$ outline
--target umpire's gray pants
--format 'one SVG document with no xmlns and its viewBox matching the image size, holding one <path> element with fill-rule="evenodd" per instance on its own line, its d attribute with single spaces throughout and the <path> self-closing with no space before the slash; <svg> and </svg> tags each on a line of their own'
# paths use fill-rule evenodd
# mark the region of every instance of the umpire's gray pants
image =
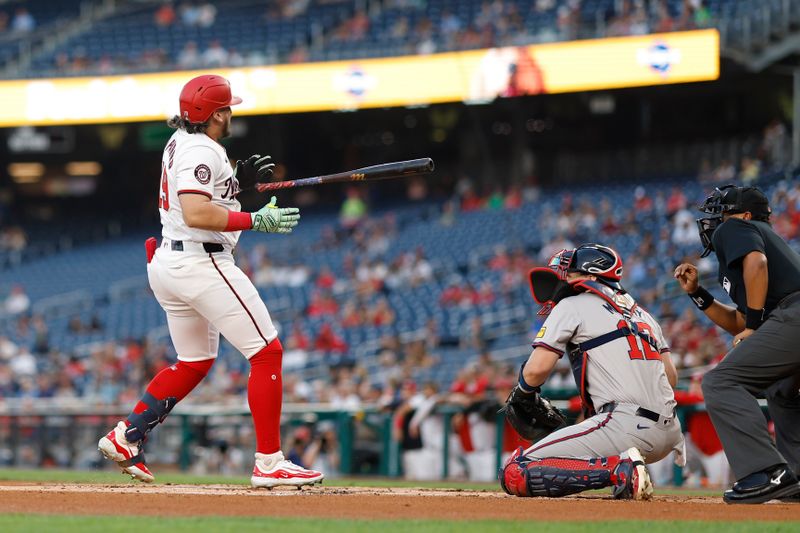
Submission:
<svg viewBox="0 0 800 533">
<path fill-rule="evenodd" d="M 797 394 L 800 383 L 800 300 L 786 307 L 778 306 L 759 329 L 729 352 L 721 363 L 704 376 L 702 385 L 706 406 L 737 480 L 780 463 L 787 463 L 796 472 L 800 471 L 800 399 Z M 766 421 L 757 402 L 757 397 L 765 397 L 776 429 L 777 448 L 769 435 Z"/>
</svg>

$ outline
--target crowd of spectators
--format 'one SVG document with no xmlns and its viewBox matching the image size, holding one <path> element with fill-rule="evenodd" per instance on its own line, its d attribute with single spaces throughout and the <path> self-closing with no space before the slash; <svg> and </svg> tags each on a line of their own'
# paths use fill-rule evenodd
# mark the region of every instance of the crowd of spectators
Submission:
<svg viewBox="0 0 800 533">
<path fill-rule="evenodd" d="M 373 47 L 376 36 L 386 41 L 389 54 L 427 54 L 444 51 L 518 45 L 592 37 L 635 35 L 710 27 L 713 23 L 713 16 L 704 0 L 684 0 L 677 12 L 669 10 L 667 0 L 623 0 L 614 4 L 614 10 L 587 19 L 578 0 L 537 0 L 528 6 L 509 0 L 486 0 L 469 20 L 446 8 L 435 20 L 426 15 L 426 1 L 385 0 L 356 6 L 340 1 L 282 0 L 270 2 L 259 19 L 265 22 L 289 21 L 301 15 L 313 14 L 316 4 L 339 4 L 346 15 L 337 23 L 321 31 L 318 24 L 310 25 L 305 39 L 299 40 L 291 50 L 278 52 L 274 45 L 264 49 L 248 47 L 244 41 L 238 47 L 224 46 L 217 41 L 201 46 L 193 41 L 186 42 L 181 51 L 167 51 L 157 48 L 146 50 L 136 57 L 116 56 L 89 57 L 80 49 L 57 53 L 54 67 L 59 73 L 74 74 L 88 72 L 106 74 L 143 70 L 189 69 L 304 62 L 321 58 L 315 51 L 331 51 L 341 44 L 363 43 L 365 49 Z M 218 11 L 212 2 L 181 2 L 176 4 L 168 0 L 153 11 L 152 25 L 159 28 L 182 27 L 213 28 L 218 21 Z M 11 21 L 11 31 L 28 32 L 35 28 L 35 20 L 21 7 Z M 530 21 L 547 20 L 553 16 L 554 24 L 532 27 Z M 0 25 L 8 23 L 8 16 L 0 13 Z"/>
<path fill-rule="evenodd" d="M 485 259 L 481 268 L 502 274 L 501 283 L 473 286 L 464 279 L 443 283 L 438 305 L 480 309 L 500 299 L 513 300 L 516 291 L 527 282 L 526 273 L 533 264 L 546 262 L 552 253 L 590 238 L 603 241 L 627 232 L 639 242 L 634 251 L 625 255 L 626 284 L 644 306 L 654 306 L 672 343 L 678 368 L 702 366 L 724 350 L 724 340 L 689 308 L 675 310 L 674 302 L 661 298 L 665 289 L 663 258 L 695 260 L 705 274 L 713 271 L 713 262 L 697 258 L 699 243 L 688 200 L 678 186 L 668 194 L 661 191 L 650 197 L 642 185 L 637 191 L 633 209 L 628 212 L 615 211 L 606 199 L 596 204 L 564 196 L 559 211 L 542 214 L 553 223 L 545 225 L 544 245 L 537 253 L 498 245 Z M 316 271 L 298 264 L 274 265 L 263 245 L 257 245 L 239 256 L 241 266 L 257 286 L 300 286 L 313 283 L 313 295 L 301 315 L 322 319 L 326 325 L 312 336 L 298 325 L 288 327 L 285 336 L 287 349 L 345 354 L 350 348 L 337 332 L 351 327 L 392 325 L 397 317 L 386 296 L 391 292 L 431 282 L 437 274 L 421 249 L 401 252 L 387 259 L 386 254 L 397 232 L 397 222 L 391 214 L 356 226 L 325 231 L 318 245 L 321 249 L 335 247 L 346 241 L 354 247 L 343 259 L 342 276 L 323 266 Z M 79 375 L 69 393 L 77 397 L 104 388 L 97 385 L 108 378 L 106 387 L 115 390 L 129 381 L 135 390 L 140 387 L 147 373 L 122 371 L 125 365 L 139 361 L 126 359 L 134 345 L 136 354 L 153 353 L 156 360 L 145 356 L 154 371 L 168 360 L 166 345 L 153 346 L 133 340 L 99 349 L 105 356 L 99 360 L 94 354 L 83 361 L 71 354 L 47 353 L 47 323 L 40 317 L 30 315 L 30 301 L 21 285 L 10 287 L 3 299 L 3 312 L 14 318 L 23 338 L 37 338 L 30 349 L 4 339 L 2 396 L 51 396 L 57 390 L 50 386 L 34 387 L 31 381 L 19 381 L 32 367 L 45 386 L 50 369 L 53 383 L 66 365 L 86 367 L 88 378 Z M 428 324 L 427 343 L 413 343 L 381 354 L 381 363 L 406 373 L 417 365 L 430 365 L 436 361 L 435 351 L 440 345 L 483 348 L 480 320 L 465 324 L 460 338 L 442 338 L 435 320 Z M 788 239 L 796 238 L 800 230 L 800 184 L 789 184 L 775 188 L 772 200 L 775 230 Z M 505 193 L 505 201 L 491 201 L 492 196 L 503 196 L 503 191 L 493 191 L 489 197 L 473 198 L 473 186 L 465 182 L 454 199 L 444 205 L 459 205 L 464 209 L 514 209 L 515 202 L 507 202 L 508 197 L 530 194 L 513 187 Z M 671 222 L 660 235 L 639 234 L 643 217 L 657 217 Z M 103 328 L 98 318 L 82 322 L 77 316 L 67 325 L 74 333 Z M 97 361 L 109 360 L 111 354 L 123 360 L 112 366 L 121 370 L 115 375 Z M 686 247 L 695 250 L 694 256 L 680 255 Z M 19 376 L 12 368 L 22 369 Z M 438 223 L 447 224 L 444 216 Z"/>
<path fill-rule="evenodd" d="M 698 258 L 700 247 L 689 200 L 679 186 L 648 195 L 645 186 L 638 186 L 632 210 L 614 210 L 607 199 L 593 203 L 565 194 L 558 209 L 541 213 L 548 222 L 540 227 L 544 245 L 537 251 L 498 245 L 471 268 L 498 274 L 500 282 L 473 284 L 449 271 L 437 272 L 421 248 L 389 253 L 398 231 L 398 222 L 392 213 L 375 218 L 365 214 L 355 226 L 337 225 L 322 232 L 317 249 L 334 249 L 346 242 L 351 250 L 343 255 L 340 269 L 276 263 L 261 243 L 238 253 L 239 264 L 258 287 L 281 286 L 313 286 L 307 306 L 292 316 L 317 319 L 323 324 L 316 332 L 308 331 L 298 319 L 286 323 L 283 335 L 286 350 L 346 355 L 352 350 L 340 333 L 350 328 L 391 326 L 397 319 L 397 310 L 390 305 L 390 294 L 434 282 L 440 286 L 438 306 L 480 310 L 500 301 L 510 306 L 524 293 L 529 267 L 545 263 L 554 252 L 591 240 L 607 242 L 621 235 L 630 235 L 635 243 L 633 251 L 625 254 L 625 285 L 639 301 L 658 316 L 671 343 L 679 370 L 703 366 L 725 350 L 725 339 L 682 300 L 664 298 L 672 282 L 663 265 L 690 259 L 707 275 L 715 269 L 712 260 Z M 147 379 L 171 360 L 168 344 L 130 339 L 96 347 L 86 356 L 61 352 L 48 342 L 48 322 L 31 311 L 31 302 L 22 285 L 13 285 L 2 296 L 2 311 L 16 330 L 16 337 L 32 341 L 18 345 L 6 338 L 2 338 L 0 397 L 90 396 L 98 394 L 110 403 L 137 392 Z M 413 370 L 437 364 L 437 350 L 443 346 L 473 349 L 476 356 L 488 347 L 479 315 L 464 324 L 458 337 L 444 334 L 435 319 L 428 320 L 420 339 L 401 342 L 398 336 L 383 338 L 379 358 L 382 375 L 412 380 Z M 473 199 L 475 186 L 465 179 L 441 210 L 456 218 L 469 209 L 517 209 L 507 198 L 538 194 L 538 190 L 513 187 Z M 800 235 L 800 182 L 775 186 L 771 200 L 776 231 L 790 241 Z M 66 326 L 73 334 L 102 330 L 102 320 L 96 316 L 71 318 Z M 642 225 L 653 218 L 664 221 L 660 234 L 642 233 Z M 219 378 L 233 387 L 214 394 L 239 394 L 236 378 Z M 449 219 L 443 216 L 431 223 L 446 225 Z M 384 395 L 389 382 L 385 380 L 379 384 Z M 310 396 L 307 401 L 327 400 Z M 490 200 L 499 195 L 503 201 Z"/>
<path fill-rule="evenodd" d="M 10 16 L 8 12 L 0 10 L 0 35 L 7 32 L 13 36 L 21 36 L 33 32 L 36 28 L 36 20 L 32 14 L 24 6 L 20 6 L 15 9 L 13 16 Z"/>
<path fill-rule="evenodd" d="M 641 0 L 623 0 L 620 4 L 620 9 L 608 21 L 606 32 L 607 36 L 641 35 L 710 27 L 713 23 L 712 14 L 704 0 L 683 0 L 679 14 L 671 13 L 668 0 L 659 0 L 648 2 Z M 580 2 L 571 2 L 571 6 Z"/>
<path fill-rule="evenodd" d="M 697 179 L 702 183 L 711 185 L 736 181 L 745 185 L 754 183 L 767 169 L 781 168 L 790 163 L 791 155 L 790 139 L 785 125 L 780 120 L 772 120 L 764 129 L 762 135 L 753 141 L 744 142 L 744 154 L 741 158 L 738 166 L 729 158 L 724 158 L 715 166 L 707 159 L 702 160 Z"/>
</svg>

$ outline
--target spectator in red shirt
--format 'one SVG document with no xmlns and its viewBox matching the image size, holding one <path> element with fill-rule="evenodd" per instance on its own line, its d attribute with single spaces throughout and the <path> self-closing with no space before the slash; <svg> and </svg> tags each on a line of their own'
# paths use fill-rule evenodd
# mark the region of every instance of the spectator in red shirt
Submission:
<svg viewBox="0 0 800 533">
<path fill-rule="evenodd" d="M 522 205 L 523 199 L 522 191 L 520 187 L 516 185 L 510 187 L 505 197 L 504 202 L 504 208 L 510 210 L 519 208 Z"/>
<path fill-rule="evenodd" d="M 600 228 L 601 233 L 605 235 L 613 235 L 619 232 L 621 228 L 613 218 L 612 216 L 607 216 L 604 220 Z"/>
<path fill-rule="evenodd" d="M 155 13 L 154 20 L 156 25 L 160 27 L 167 27 L 171 26 L 174 22 L 176 18 L 176 14 L 172 4 L 172 2 L 165 2 Z"/>
<path fill-rule="evenodd" d="M 673 187 L 672 191 L 667 201 L 666 210 L 667 208 L 667 213 L 670 217 L 687 206 L 687 200 L 681 189 L 678 187 Z"/>
<path fill-rule="evenodd" d="M 647 212 L 653 209 L 653 201 L 651 197 L 647 195 L 645 189 L 641 186 L 637 186 L 634 192 L 634 208 L 636 212 Z"/>
<path fill-rule="evenodd" d="M 329 353 L 343 353 L 348 350 L 348 346 L 343 339 L 336 334 L 328 323 L 322 324 L 322 326 L 314 342 L 314 349 Z"/>
<path fill-rule="evenodd" d="M 494 255 L 489 259 L 488 265 L 489 269 L 494 270 L 505 270 L 509 268 L 510 264 L 510 259 L 508 254 L 505 248 L 500 246 L 495 249 Z"/>
<path fill-rule="evenodd" d="M 326 266 L 321 269 L 319 276 L 317 277 L 316 284 L 317 287 L 324 290 L 331 290 L 336 282 L 336 279 L 332 271 Z"/>
<path fill-rule="evenodd" d="M 307 334 L 303 331 L 299 322 L 293 323 L 293 325 L 286 343 L 286 350 L 307 350 L 310 346 L 310 340 Z"/>
<path fill-rule="evenodd" d="M 484 203 L 483 199 L 479 196 L 471 189 L 464 191 L 461 206 L 461 210 L 465 212 L 478 210 L 482 208 Z"/>
<path fill-rule="evenodd" d="M 342 327 L 347 328 L 363 326 L 366 321 L 365 311 L 361 305 L 357 304 L 353 299 L 344 304 L 341 322 Z"/>
<path fill-rule="evenodd" d="M 457 305 L 462 300 L 464 292 L 462 288 L 459 284 L 454 283 L 449 286 L 443 290 L 440 296 L 440 304 L 443 306 L 448 306 Z"/>
<path fill-rule="evenodd" d="M 375 326 L 384 326 L 393 324 L 395 320 L 395 315 L 393 310 L 389 306 L 388 301 L 382 298 L 376 302 L 376 303 L 369 313 L 370 322 Z"/>
<path fill-rule="evenodd" d="M 675 23 L 673 19 L 670 15 L 667 3 L 667 0 L 660 0 L 657 9 L 657 17 L 658 17 L 656 25 L 654 29 L 656 33 L 664 33 L 673 31 L 675 28 Z"/>
<path fill-rule="evenodd" d="M 316 317 L 336 314 L 338 311 L 338 303 L 329 294 L 321 292 L 316 292 L 312 295 L 312 299 L 306 311 L 307 316 L 312 317 Z"/>
</svg>

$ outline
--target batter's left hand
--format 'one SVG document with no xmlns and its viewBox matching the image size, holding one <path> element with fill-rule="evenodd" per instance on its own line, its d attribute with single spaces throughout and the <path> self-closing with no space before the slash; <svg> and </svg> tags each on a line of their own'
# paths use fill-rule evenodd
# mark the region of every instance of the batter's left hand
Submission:
<svg viewBox="0 0 800 533">
<path fill-rule="evenodd" d="M 733 341 L 733 346 L 735 347 L 741 342 L 754 333 L 755 330 L 745 328 L 743 331 L 736 335 Z"/>
<path fill-rule="evenodd" d="M 256 154 L 251 156 L 245 161 L 237 160 L 234 172 L 234 176 L 238 182 L 240 190 L 244 191 L 253 187 L 258 183 L 269 181 L 273 174 L 275 165 L 272 161 L 270 156 L 263 156 Z"/>
</svg>

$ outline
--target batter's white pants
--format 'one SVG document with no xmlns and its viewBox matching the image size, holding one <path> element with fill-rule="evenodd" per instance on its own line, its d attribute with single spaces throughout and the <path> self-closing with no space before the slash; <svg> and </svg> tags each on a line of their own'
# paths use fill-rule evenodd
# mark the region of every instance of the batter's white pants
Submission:
<svg viewBox="0 0 800 533">
<path fill-rule="evenodd" d="M 217 358 L 220 333 L 248 359 L 257 353 L 278 336 L 266 307 L 249 278 L 236 266 L 232 254 L 228 252 L 206 253 L 199 244 L 185 242 L 185 251 L 173 251 L 168 246 L 170 241 L 164 240 L 147 268 L 150 285 L 158 301 L 166 313 L 170 335 L 180 361 L 191 362 Z"/>
</svg>

